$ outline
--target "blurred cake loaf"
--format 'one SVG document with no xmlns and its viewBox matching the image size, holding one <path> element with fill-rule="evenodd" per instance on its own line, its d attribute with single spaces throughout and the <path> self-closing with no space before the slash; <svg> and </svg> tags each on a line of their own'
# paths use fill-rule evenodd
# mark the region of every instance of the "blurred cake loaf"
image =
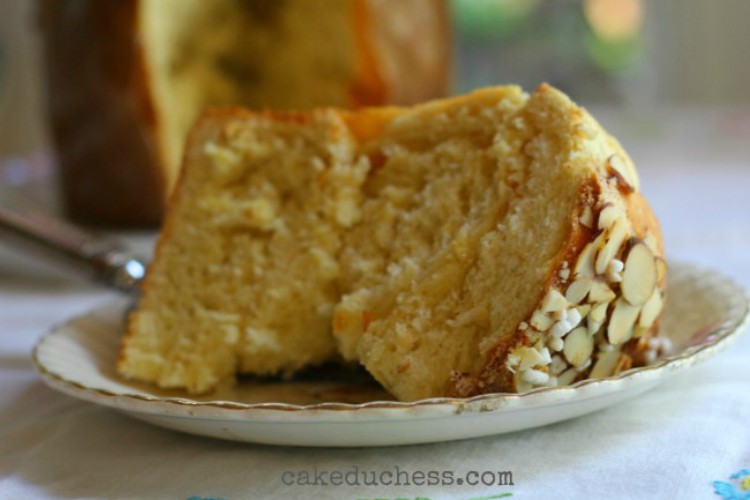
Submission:
<svg viewBox="0 0 750 500">
<path fill-rule="evenodd" d="M 323 9 L 317 0 L 42 0 L 40 14 L 44 39 L 50 121 L 61 169 L 66 206 L 76 219 L 87 222 L 132 225 L 154 225 L 161 221 L 164 204 L 177 173 L 181 150 L 188 128 L 205 106 L 240 105 L 256 108 L 307 109 L 323 105 L 354 107 L 364 105 L 409 104 L 445 94 L 448 80 L 450 44 L 445 0 L 411 0 L 407 2 L 384 2 L 376 0 L 327 0 Z"/>
<path fill-rule="evenodd" d="M 237 373 L 266 374 L 287 373 L 338 356 L 362 363 L 377 380 L 400 400 L 501 391 L 520 392 L 536 387 L 566 385 L 582 378 L 606 376 L 647 362 L 658 354 L 658 319 L 664 299 L 665 269 L 659 225 L 641 194 L 636 170 L 620 146 L 583 110 L 558 91 L 543 85 L 530 97 L 516 87 L 497 87 L 409 108 L 368 109 L 352 112 L 330 109 L 301 114 L 217 110 L 204 116 L 193 130 L 186 151 L 185 164 L 138 310 L 131 316 L 118 367 L 124 376 L 203 393 Z"/>
</svg>

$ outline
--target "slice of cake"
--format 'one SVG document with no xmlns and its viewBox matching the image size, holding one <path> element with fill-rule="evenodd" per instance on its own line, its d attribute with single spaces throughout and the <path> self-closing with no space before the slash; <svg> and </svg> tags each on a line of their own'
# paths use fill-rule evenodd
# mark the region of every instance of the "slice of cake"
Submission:
<svg viewBox="0 0 750 500">
<path fill-rule="evenodd" d="M 566 385 L 585 376 L 605 376 L 643 362 L 663 299 L 662 251 L 659 225 L 638 190 L 637 172 L 619 145 L 584 111 L 559 92 L 544 85 L 528 99 L 516 89 L 491 89 L 460 98 L 420 106 L 391 121 L 382 133 L 361 145 L 364 154 L 378 159 L 378 166 L 367 182 L 362 221 L 347 233 L 341 256 L 343 297 L 334 314 L 334 333 L 345 358 L 359 361 L 399 400 L 503 391 L 518 392 L 541 386 Z"/>
<path fill-rule="evenodd" d="M 147 277 L 138 311 L 132 317 L 119 366 L 121 373 L 166 387 L 184 387 L 193 392 L 205 392 L 238 372 L 265 375 L 285 373 L 332 358 L 336 350 L 330 327 L 332 310 L 340 296 L 338 255 L 344 230 L 358 220 L 362 185 L 368 170 L 367 160 L 358 155 L 356 142 L 338 112 L 323 111 L 310 114 L 250 113 L 240 110 L 225 110 L 206 114 L 194 128 L 188 142 L 183 175 L 178 186 Z"/>
<path fill-rule="evenodd" d="M 205 116 L 192 131 L 183 172 L 137 312 L 132 316 L 118 369 L 126 376 L 202 393 L 236 373 L 283 374 L 336 356 L 359 363 L 400 400 L 501 391 L 519 392 L 536 387 L 566 385 L 581 378 L 606 376 L 650 361 L 661 344 L 653 340 L 664 298 L 665 270 L 659 225 L 639 191 L 636 170 L 622 149 L 587 113 L 558 91 L 543 85 L 530 97 L 515 87 L 497 87 L 408 109 L 395 108 L 291 114 L 217 111 Z"/>
</svg>

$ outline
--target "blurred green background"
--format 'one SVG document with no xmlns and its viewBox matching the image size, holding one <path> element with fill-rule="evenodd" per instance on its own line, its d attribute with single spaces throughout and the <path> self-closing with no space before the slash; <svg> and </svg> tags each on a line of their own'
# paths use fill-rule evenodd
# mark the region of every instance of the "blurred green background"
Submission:
<svg viewBox="0 0 750 500">
<path fill-rule="evenodd" d="M 455 89 L 461 91 L 498 82 L 517 82 L 530 89 L 545 80 L 562 89 L 581 102 L 651 106 L 656 103 L 732 105 L 750 104 L 750 0 L 451 0 L 456 30 L 456 54 Z"/>
</svg>

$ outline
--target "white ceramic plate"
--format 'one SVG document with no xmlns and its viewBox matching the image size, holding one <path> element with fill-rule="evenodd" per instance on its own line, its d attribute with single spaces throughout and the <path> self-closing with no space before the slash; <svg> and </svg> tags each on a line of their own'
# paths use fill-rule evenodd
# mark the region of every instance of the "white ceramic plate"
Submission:
<svg viewBox="0 0 750 500">
<path fill-rule="evenodd" d="M 123 300 L 80 317 L 54 329 L 40 340 L 34 351 L 34 362 L 44 381 L 53 388 L 78 398 L 113 408 L 150 423 L 190 433 L 232 440 L 284 445 L 313 446 L 364 446 L 397 445 L 454 440 L 496 434 L 544 425 L 583 415 L 629 399 L 654 387 L 674 372 L 685 369 L 716 354 L 737 337 L 748 319 L 748 299 L 743 289 L 729 279 L 715 272 L 688 265 L 673 264 L 669 274 L 668 302 L 663 317 L 663 329 L 675 345 L 674 354 L 647 367 L 632 369 L 609 378 L 582 381 L 569 387 L 537 389 L 523 394 L 489 394 L 466 399 L 439 398 L 407 403 L 389 401 L 387 393 L 368 382 L 303 381 L 293 382 L 245 381 L 212 395 L 213 399 L 192 397 L 180 391 L 162 391 L 148 385 L 126 381 L 117 376 L 114 368 L 128 302 Z"/>
</svg>

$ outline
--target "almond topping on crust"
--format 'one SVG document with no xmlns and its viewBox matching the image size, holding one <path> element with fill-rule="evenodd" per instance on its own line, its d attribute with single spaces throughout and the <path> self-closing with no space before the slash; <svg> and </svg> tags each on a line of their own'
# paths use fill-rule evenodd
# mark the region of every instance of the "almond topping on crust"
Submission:
<svg viewBox="0 0 750 500">
<path fill-rule="evenodd" d="M 585 299 L 588 294 L 592 284 L 592 279 L 588 277 L 581 277 L 569 285 L 565 294 L 565 299 L 571 304 L 575 305 L 580 303 Z"/>
<path fill-rule="evenodd" d="M 586 318 L 592 308 L 592 304 L 583 304 L 576 307 L 575 308 L 581 318 Z"/>
<path fill-rule="evenodd" d="M 593 337 L 590 335 L 585 327 L 579 327 L 572 331 L 565 339 L 563 353 L 565 357 L 573 366 L 577 367 L 583 365 L 590 357 L 593 351 L 594 345 Z"/>
<path fill-rule="evenodd" d="M 575 368 L 571 368 L 560 374 L 557 378 L 557 386 L 567 386 L 574 382 L 574 381 L 578 375 L 578 373 Z"/>
<path fill-rule="evenodd" d="M 569 304 L 565 297 L 557 289 L 552 289 L 547 293 L 542 302 L 540 311 L 544 313 L 556 312 L 565 310 L 569 305 Z"/>
<path fill-rule="evenodd" d="M 592 242 L 590 242 L 582 249 L 580 253 L 574 269 L 574 278 L 583 277 L 594 277 L 594 268 L 596 252 L 600 241 L 603 241 L 603 237 L 601 234 L 597 239 Z"/>
<path fill-rule="evenodd" d="M 521 347 L 516 353 L 520 358 L 520 362 L 519 369 L 523 371 L 543 363 L 544 358 L 540 352 L 535 349 L 531 347 Z"/>
<path fill-rule="evenodd" d="M 616 294 L 611 289 L 604 281 L 598 280 L 594 280 L 590 289 L 588 297 L 589 302 L 594 303 L 606 303 L 610 302 L 616 298 Z"/>
<path fill-rule="evenodd" d="M 589 315 L 589 320 L 595 320 L 593 321 L 603 322 L 605 319 L 608 306 L 608 302 L 603 302 L 593 307 Z"/>
<path fill-rule="evenodd" d="M 601 230 L 606 230 L 611 229 L 616 220 L 623 219 L 627 216 L 626 215 L 623 209 L 614 205 L 606 205 L 599 214 L 597 228 Z"/>
<path fill-rule="evenodd" d="M 625 239 L 627 235 L 626 223 L 624 219 L 617 219 L 610 230 L 604 247 L 598 252 L 595 264 L 595 272 L 600 275 L 605 273 L 610 262 L 616 255 Z"/>
<path fill-rule="evenodd" d="M 621 297 L 616 302 L 608 324 L 607 333 L 608 341 L 612 344 L 620 344 L 630 339 L 633 334 L 633 329 L 641 307 L 631 305 Z"/>
<path fill-rule="evenodd" d="M 553 325 L 554 321 L 550 317 L 538 310 L 535 310 L 530 320 L 530 323 L 532 327 L 541 332 L 547 331 Z"/>
<path fill-rule="evenodd" d="M 621 354 L 619 350 L 613 350 L 608 352 L 600 353 L 599 357 L 591 371 L 588 378 L 597 378 L 610 376 L 614 373 Z"/>
<path fill-rule="evenodd" d="M 624 159 L 616 154 L 609 157 L 606 164 L 607 170 L 610 174 L 614 175 L 617 180 L 618 185 L 627 193 L 628 193 L 638 190 L 638 180 L 636 175 L 626 163 Z"/>
<path fill-rule="evenodd" d="M 657 288 L 655 288 L 651 296 L 643 306 L 639 317 L 638 324 L 639 327 L 646 329 L 650 328 L 653 324 L 661 311 L 663 306 L 663 301 L 661 291 Z"/>
<path fill-rule="evenodd" d="M 631 304 L 636 306 L 644 304 L 653 294 L 656 287 L 657 279 L 657 271 L 656 262 L 653 253 L 645 243 L 641 242 L 637 242 L 630 249 L 626 258 L 621 287 L 622 293 L 626 300 Z"/>
</svg>

